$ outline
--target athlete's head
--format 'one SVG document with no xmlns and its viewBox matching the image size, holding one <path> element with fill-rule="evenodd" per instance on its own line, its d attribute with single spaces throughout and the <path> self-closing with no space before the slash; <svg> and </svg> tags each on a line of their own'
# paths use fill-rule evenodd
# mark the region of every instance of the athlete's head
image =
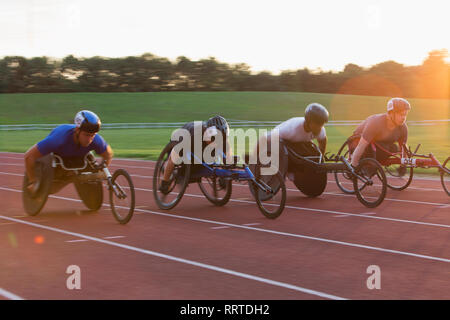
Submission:
<svg viewBox="0 0 450 320">
<path fill-rule="evenodd" d="M 399 126 L 403 125 L 406 121 L 407 116 L 409 112 L 411 109 L 411 107 L 409 103 L 406 99 L 400 98 L 393 98 L 388 101 L 387 106 L 387 113 L 390 118 L 395 125 Z"/>
<path fill-rule="evenodd" d="M 217 135 L 219 130 L 221 132 L 224 137 L 229 136 L 229 126 L 226 120 L 221 116 L 218 115 L 211 118 L 206 122 L 206 126 L 207 128 L 205 134 L 205 139 L 210 142 L 212 137 Z"/>
<path fill-rule="evenodd" d="M 322 128 L 327 121 L 328 123 L 329 114 L 326 108 L 322 105 L 318 103 L 311 103 L 306 107 L 305 112 L 305 126 L 307 131 L 311 131 L 315 136 L 319 135 Z"/>
<path fill-rule="evenodd" d="M 101 124 L 100 118 L 94 113 L 90 111 L 86 110 L 82 110 L 76 114 L 74 121 L 76 128 L 76 133 L 77 139 L 79 143 L 82 147 L 86 147 L 90 145 L 94 139 L 97 132 L 100 130 Z"/>
</svg>

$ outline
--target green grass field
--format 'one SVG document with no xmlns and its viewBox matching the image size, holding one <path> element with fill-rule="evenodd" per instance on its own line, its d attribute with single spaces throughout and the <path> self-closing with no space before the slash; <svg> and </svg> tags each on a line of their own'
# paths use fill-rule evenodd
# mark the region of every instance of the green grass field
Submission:
<svg viewBox="0 0 450 320">
<path fill-rule="evenodd" d="M 330 110 L 331 120 L 361 120 L 372 114 L 384 112 L 389 97 L 382 97 L 305 93 L 275 92 L 155 92 L 153 93 L 72 93 L 50 94 L 0 94 L 0 124 L 62 123 L 71 122 L 76 112 L 84 108 L 94 111 L 100 115 L 104 123 L 133 122 L 176 122 L 208 119 L 213 114 L 222 114 L 225 118 L 251 120 L 282 121 L 294 116 L 302 116 L 307 105 L 312 102 L 320 102 Z M 409 120 L 440 119 L 450 119 L 450 100 L 420 99 L 410 99 L 413 108 L 409 116 Z"/>
<path fill-rule="evenodd" d="M 0 94 L 0 124 L 61 123 L 72 122 L 74 114 L 82 108 L 91 109 L 100 115 L 104 123 L 119 122 L 176 122 L 206 119 L 213 114 L 221 114 L 230 119 L 263 120 L 285 120 L 293 116 L 302 116 L 306 105 L 314 101 L 324 104 L 330 111 L 332 120 L 361 120 L 371 114 L 385 111 L 386 97 L 378 97 L 301 93 L 255 92 L 173 92 L 169 93 L 87 93 L 53 94 Z M 163 147 L 169 139 L 172 129 L 116 129 L 102 131 L 101 135 L 111 144 L 117 157 L 156 159 Z M 421 152 L 434 154 L 443 162 L 450 154 L 450 125 L 444 124 L 436 126 L 410 126 L 409 143 L 413 148 L 421 142 Z M 43 130 L 30 131 L 0 131 L 0 151 L 24 152 L 32 145 L 45 137 L 50 132 Z M 434 100 L 410 99 L 413 108 L 407 120 L 446 119 L 450 118 L 450 100 Z M 329 141 L 328 150 L 334 153 L 354 130 L 354 126 L 327 126 Z"/>
</svg>

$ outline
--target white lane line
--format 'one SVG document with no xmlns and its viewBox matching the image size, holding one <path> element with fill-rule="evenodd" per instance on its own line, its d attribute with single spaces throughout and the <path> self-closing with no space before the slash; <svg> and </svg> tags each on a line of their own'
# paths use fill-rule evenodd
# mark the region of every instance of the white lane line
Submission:
<svg viewBox="0 0 450 320">
<path fill-rule="evenodd" d="M 8 175 L 17 176 L 23 177 L 25 175 L 23 174 L 9 173 L 4 172 L 0 172 L 0 174 Z"/>
<path fill-rule="evenodd" d="M 335 214 L 339 215 L 356 217 L 363 218 L 368 218 L 375 219 L 384 220 L 403 223 L 409 223 L 430 226 L 439 227 L 450 228 L 450 225 L 430 223 L 417 221 L 392 218 L 376 216 L 376 217 L 370 215 L 366 215 L 362 213 L 352 213 L 321 209 L 308 208 L 304 207 L 288 206 L 284 206 L 287 208 L 297 210 L 314 211 L 312 212 Z M 232 202 L 243 203 L 256 204 L 255 201 L 242 200 L 236 199 L 231 199 L 228 201 Z M 204 195 L 198 195 L 186 193 L 183 195 L 185 196 L 204 199 Z M 135 190 L 140 191 L 148 192 L 152 192 L 152 189 L 138 188 L 135 187 Z M 266 204 L 270 206 L 274 206 L 276 205 L 270 204 Z"/>
<path fill-rule="evenodd" d="M 0 218 L 28 225 L 34 227 L 44 229 L 63 234 L 72 235 L 72 236 L 116 247 L 149 255 L 198 267 L 205 269 L 227 274 L 238 277 L 256 281 L 267 284 L 293 290 L 304 293 L 317 296 L 328 299 L 343 300 L 344 298 L 294 285 L 265 278 L 228 269 L 195 261 L 177 257 L 157 252 L 123 244 L 94 237 L 83 234 L 37 224 L 26 221 L 11 218 L 0 215 Z"/>
<path fill-rule="evenodd" d="M 103 237 L 103 239 L 112 239 L 125 238 L 125 236 L 106 236 L 108 237 Z"/>
<path fill-rule="evenodd" d="M 0 223 L 0 226 L 11 225 L 18 224 L 14 222 L 10 222 L 12 223 Z"/>
<path fill-rule="evenodd" d="M 246 224 L 242 224 L 245 226 L 259 225 L 262 223 L 248 223 Z"/>
<path fill-rule="evenodd" d="M 4 156 L 0 155 L 0 158 L 3 159 L 8 159 L 19 160 L 24 161 L 24 157 L 14 157 Z"/>
<path fill-rule="evenodd" d="M 111 163 L 111 165 L 109 166 L 124 168 L 129 168 L 146 169 L 154 169 L 154 167 L 150 167 L 136 166 L 129 165 L 115 164 Z"/>
<path fill-rule="evenodd" d="M 221 226 L 217 227 L 211 227 L 211 229 L 222 229 L 231 228 L 228 226 Z"/>
<path fill-rule="evenodd" d="M 446 228 L 450 228 L 450 225 L 432 223 L 392 218 L 376 216 L 369 215 L 365 215 L 360 213 L 355 214 L 330 210 L 301 207 L 289 206 L 285 206 L 285 208 L 301 211 L 307 211 L 319 213 L 324 213 L 362 218 L 366 218 L 373 219 L 389 221 L 403 223 L 409 223 L 413 224 L 429 226 Z M 52 198 L 73 201 L 82 202 L 81 200 L 77 199 L 68 198 L 52 195 L 48 197 Z M 253 201 L 240 200 L 234 199 L 230 199 L 230 202 L 245 203 L 252 204 L 256 203 Z M 23 191 L 15 189 L 0 187 L 0 190 L 10 191 L 19 193 Z M 204 199 L 204 195 L 197 195 L 184 193 L 185 197 L 186 196 Z M 150 189 L 135 188 L 135 190 L 149 192 L 153 191 Z M 139 211 L 143 209 L 135 209 L 135 211 Z M 109 204 L 105 204 L 103 205 L 109 206 Z M 19 216 L 22 217 L 28 217 L 26 216 Z"/>
<path fill-rule="evenodd" d="M 140 178 L 153 179 L 153 177 L 151 176 L 135 175 L 137 174 L 130 174 L 131 177 L 136 177 Z"/>
<path fill-rule="evenodd" d="M 184 216 L 141 209 L 135 209 L 135 211 L 174 218 L 194 221 L 238 228 L 273 234 L 304 239 L 312 240 L 322 242 L 365 249 L 402 255 L 415 257 L 422 259 L 432 260 L 450 263 L 450 259 L 436 257 L 424 255 L 401 251 L 353 243 L 323 238 L 321 238 L 285 232 L 240 225 L 229 223 Z M 0 215 L 0 218 L 27 223 L 28 221 L 14 219 L 3 216 Z M 81 202 L 81 200 L 69 198 L 57 197 L 69 201 Z M 363 216 L 369 218 L 376 218 L 371 216 Z M 43 225 L 41 226 L 46 228 L 48 227 Z M 102 205 L 109 206 L 108 204 L 104 204 Z M 0 189 L 7 189 L 1 187 Z"/>
<path fill-rule="evenodd" d="M 411 203 L 428 205 L 439 206 L 446 205 L 442 203 L 427 202 L 423 201 L 409 200 L 403 199 L 385 198 L 384 200 L 390 201 L 399 202 Z M 338 196 L 351 197 L 355 197 L 355 195 L 351 195 L 338 193 L 324 192 L 323 194 Z M 366 198 L 372 199 L 376 199 L 376 197 L 368 197 Z M 442 191 L 444 190 L 440 190 L 438 191 Z M 295 190 L 290 189 L 293 191 Z M 298 190 L 295 191 L 299 192 Z"/>
<path fill-rule="evenodd" d="M 5 289 L 0 288 L 0 296 L 2 296 L 8 299 L 13 300 L 24 300 L 23 298 L 10 292 L 5 290 Z"/>
<path fill-rule="evenodd" d="M 425 188 L 410 186 L 409 185 L 407 189 L 411 189 L 423 191 L 442 191 L 442 189 L 434 188 Z M 353 185 L 353 183 L 349 182 L 341 182 L 342 184 Z M 336 181 L 330 180 L 329 179 L 328 183 L 336 183 Z M 373 185 L 376 186 L 380 186 L 382 185 L 376 184 Z M 438 180 L 431 180 L 434 181 L 440 181 Z M 417 179 L 421 180 L 418 178 L 417 178 Z"/>
<path fill-rule="evenodd" d="M 81 242 L 86 242 L 90 240 L 82 239 L 78 239 L 74 240 L 69 240 L 64 242 L 72 243 Z"/>
</svg>

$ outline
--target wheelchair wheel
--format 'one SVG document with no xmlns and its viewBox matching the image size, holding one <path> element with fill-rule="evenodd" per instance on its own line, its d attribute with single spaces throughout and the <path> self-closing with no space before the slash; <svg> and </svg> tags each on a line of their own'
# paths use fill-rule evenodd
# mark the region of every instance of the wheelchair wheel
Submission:
<svg viewBox="0 0 450 320">
<path fill-rule="evenodd" d="M 167 210 L 174 208 L 179 202 L 183 196 L 186 189 L 189 183 L 191 169 L 191 165 L 185 164 L 175 165 L 174 169 L 170 177 L 170 183 L 168 193 L 164 194 L 159 190 L 166 166 L 172 150 L 176 143 L 170 141 L 166 146 L 161 153 L 158 159 L 154 170 L 153 183 L 153 194 L 157 204 L 160 209 Z"/>
<path fill-rule="evenodd" d="M 74 182 L 75 187 L 79 196 L 85 205 L 88 209 L 93 211 L 97 211 L 101 208 L 103 201 L 103 186 L 101 181 L 97 181 L 93 182 Z"/>
<path fill-rule="evenodd" d="M 25 212 L 30 216 L 34 216 L 38 214 L 42 209 L 47 201 L 53 179 L 54 173 L 53 167 L 51 165 L 52 155 L 48 155 L 37 160 L 35 166 L 35 174 L 37 181 L 39 181 L 40 185 L 35 195 L 31 195 L 27 188 L 29 182 L 26 172 L 24 175 L 22 190 L 22 200 Z"/>
<path fill-rule="evenodd" d="M 393 164 L 389 166 L 384 166 L 385 171 L 387 180 L 387 186 L 394 190 L 400 191 L 405 189 L 411 184 L 413 177 L 413 167 L 406 167 L 400 164 Z"/>
<path fill-rule="evenodd" d="M 121 224 L 125 224 L 129 222 L 133 215 L 135 206 L 135 195 L 134 186 L 130 176 L 124 169 L 117 169 L 113 174 L 111 180 L 109 184 L 109 190 L 110 204 L 113 215 L 117 221 Z"/>
<path fill-rule="evenodd" d="M 229 200 L 231 196 L 232 192 L 232 180 L 216 177 L 203 177 L 198 184 L 202 192 L 208 200 L 212 203 L 217 206 L 222 206 L 226 204 Z"/>
<path fill-rule="evenodd" d="M 441 178 L 441 183 L 445 192 L 446 192 L 449 197 L 450 195 L 450 175 L 448 172 L 450 172 L 450 157 L 446 159 L 447 160 L 443 163 L 443 167 L 446 168 L 447 172 L 445 172 L 442 169 L 441 172 L 440 176 Z"/>
<path fill-rule="evenodd" d="M 365 182 L 355 178 L 353 178 L 354 190 L 359 201 L 365 206 L 371 208 L 376 207 L 382 203 L 385 197 L 387 188 L 386 176 L 382 166 L 375 159 L 369 158 L 365 158 L 360 161 L 360 163 L 356 169 L 356 172 L 369 181 Z"/>
<path fill-rule="evenodd" d="M 286 200 L 286 188 L 282 174 L 278 171 L 275 175 L 261 175 L 260 170 L 260 166 L 253 166 L 253 173 L 257 182 L 265 184 L 271 188 L 271 191 L 266 191 L 261 189 L 253 182 L 249 180 L 249 186 L 251 191 L 254 196 L 259 209 L 264 216 L 270 219 L 274 219 L 280 216 L 284 209 Z"/>
<path fill-rule="evenodd" d="M 344 172 L 335 172 L 334 174 L 337 185 L 341 191 L 342 191 L 347 194 L 354 194 L 355 192 L 353 186 L 353 178 L 351 174 L 347 171 L 342 171 Z M 343 156 L 349 163 L 350 161 L 350 154 L 349 143 L 347 140 L 341 147 L 338 152 L 336 156 Z"/>
</svg>

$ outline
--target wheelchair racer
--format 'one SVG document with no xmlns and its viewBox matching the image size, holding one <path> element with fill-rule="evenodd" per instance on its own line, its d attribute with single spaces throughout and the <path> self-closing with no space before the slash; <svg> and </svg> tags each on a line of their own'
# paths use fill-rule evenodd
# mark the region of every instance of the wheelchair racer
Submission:
<svg viewBox="0 0 450 320">
<path fill-rule="evenodd" d="M 63 160 L 68 159 L 72 161 L 82 161 L 87 153 L 93 150 L 102 157 L 107 167 L 111 163 L 113 155 L 112 149 L 101 136 L 97 134 L 101 127 L 101 122 L 99 117 L 93 112 L 86 110 L 82 110 L 75 115 L 74 124 L 66 124 L 60 125 L 53 129 L 47 137 L 33 146 L 26 152 L 24 157 L 26 169 L 26 173 L 29 180 L 29 184 L 27 188 L 31 195 L 35 195 L 39 188 L 39 181 L 36 180 L 35 171 L 35 164 L 36 160 L 49 154 L 53 153 L 61 157 Z"/>
<path fill-rule="evenodd" d="M 316 139 L 318 143 L 320 152 L 324 155 L 325 153 L 328 139 L 324 125 L 329 120 L 329 114 L 326 108 L 322 105 L 318 103 L 311 103 L 306 107 L 304 117 L 295 117 L 287 120 L 276 126 L 270 133 L 265 136 L 262 136 L 258 143 L 260 145 L 265 143 L 270 146 L 271 135 L 274 130 L 278 130 L 278 134 L 281 142 L 288 145 L 299 154 L 305 156 L 317 155 L 317 152 L 312 145 L 312 141 Z M 282 170 L 282 174 L 286 173 L 287 168 L 279 168 Z M 289 179 L 293 180 L 292 174 L 289 174 Z"/>
<path fill-rule="evenodd" d="M 375 142 L 383 148 L 392 153 L 398 152 L 401 146 L 407 143 L 408 135 L 408 128 L 406 124 L 407 115 L 411 109 L 411 105 L 406 99 L 400 98 L 391 98 L 387 104 L 387 112 L 382 114 L 377 114 L 370 116 L 359 125 L 349 139 L 349 149 L 352 156 L 351 161 L 352 167 L 357 167 L 361 158 L 369 157 L 381 161 L 386 159 L 391 155 L 378 148 L 372 150 L 371 143 Z M 398 171 L 401 174 L 406 172 L 406 166 L 401 166 Z"/>
<path fill-rule="evenodd" d="M 181 129 L 185 129 L 189 132 L 191 139 L 192 154 L 194 154 L 194 145 L 196 141 L 194 139 L 195 135 L 193 134 L 196 128 L 201 134 L 200 138 L 202 138 L 201 145 L 202 143 L 201 153 L 209 145 L 216 142 L 212 138 L 217 136 L 220 131 L 224 140 L 223 146 L 225 150 L 223 151 L 226 155 L 227 163 L 232 159 L 232 153 L 228 138 L 230 130 L 226 119 L 219 115 L 212 117 L 206 121 L 190 122 L 186 123 Z M 164 175 L 161 180 L 161 184 L 158 190 L 164 194 L 168 194 L 171 181 L 171 176 L 173 172 L 175 165 L 172 159 L 177 157 L 173 149 L 171 155 L 168 159 L 167 164 L 164 170 Z M 201 155 L 196 155 L 198 159 L 202 159 Z M 222 179 L 219 179 L 219 182 L 223 183 Z"/>
</svg>

